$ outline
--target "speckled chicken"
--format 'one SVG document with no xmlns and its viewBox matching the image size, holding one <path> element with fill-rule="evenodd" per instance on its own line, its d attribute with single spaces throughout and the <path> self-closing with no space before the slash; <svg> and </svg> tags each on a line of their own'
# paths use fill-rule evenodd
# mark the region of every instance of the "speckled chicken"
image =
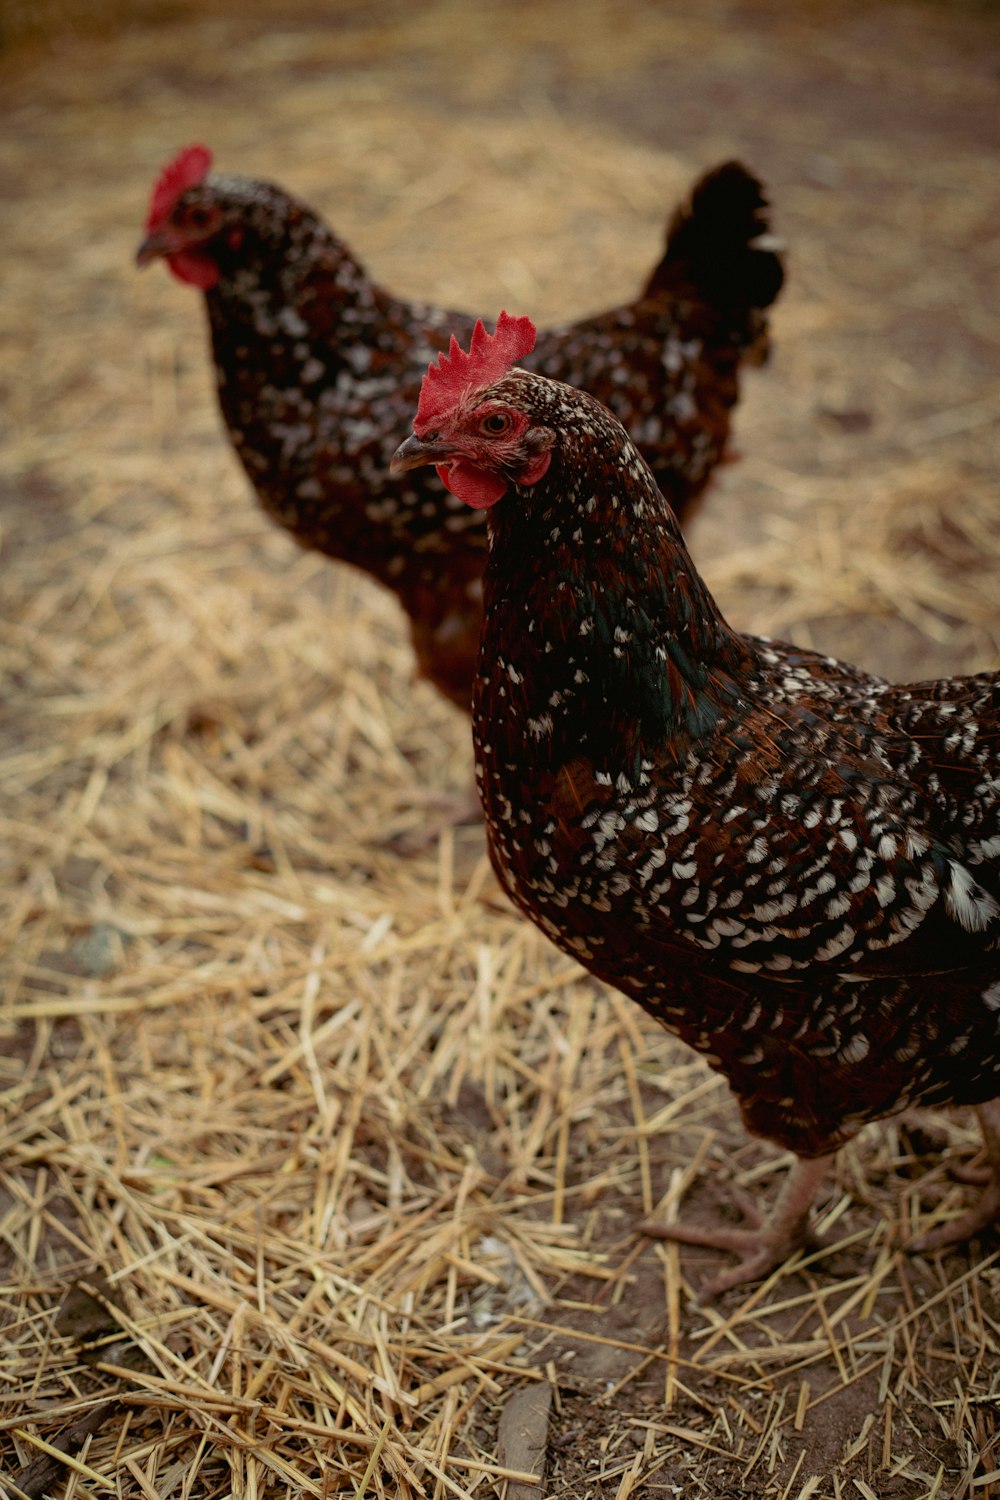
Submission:
<svg viewBox="0 0 1000 1500">
<path fill-rule="evenodd" d="M 393 449 L 408 424 L 427 362 L 455 335 L 469 337 L 473 317 L 399 299 L 375 284 L 348 249 L 311 209 L 275 185 L 212 172 L 209 151 L 191 146 L 168 165 L 155 185 L 138 263 L 162 257 L 176 277 L 204 291 L 221 405 L 229 435 L 266 512 L 304 545 L 364 569 L 395 592 L 408 615 L 420 670 L 451 700 L 468 711 L 481 618 L 481 579 L 486 543 L 484 520 L 450 495 L 430 472 L 395 481 L 387 474 Z M 766 311 L 782 286 L 782 265 L 767 234 L 766 200 L 756 179 L 732 161 L 704 177 L 670 223 L 665 253 L 635 302 L 541 335 L 534 355 L 539 370 L 595 392 L 626 424 L 679 514 L 686 514 L 724 452 L 742 364 L 759 361 L 767 347 Z"/>
<path fill-rule="evenodd" d="M 804 1241 L 811 1204 L 833 1152 L 864 1124 L 913 1105 L 976 1105 L 984 1133 L 991 1176 L 976 1207 L 922 1237 L 921 1249 L 950 1245 L 994 1223 L 1000 1213 L 1000 678 L 994 674 L 898 686 L 811 651 L 738 633 L 727 624 L 694 567 L 668 503 L 620 423 L 591 396 L 513 366 L 532 347 L 532 324 L 503 315 L 494 338 L 477 329 L 469 356 L 457 349 L 427 373 L 412 435 L 393 459 L 397 471 L 432 461 L 455 492 L 490 516 L 484 626 L 473 708 L 477 766 L 494 868 L 509 895 L 551 938 L 596 975 L 625 992 L 727 1077 L 749 1130 L 791 1150 L 796 1159 L 769 1219 L 744 1228 L 646 1227 L 664 1237 L 736 1250 L 741 1260 L 708 1288 L 709 1294 L 768 1272 Z"/>
</svg>

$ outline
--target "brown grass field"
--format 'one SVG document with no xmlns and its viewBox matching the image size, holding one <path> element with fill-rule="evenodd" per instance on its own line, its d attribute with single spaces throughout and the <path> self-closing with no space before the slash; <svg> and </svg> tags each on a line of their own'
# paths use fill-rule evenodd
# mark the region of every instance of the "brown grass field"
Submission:
<svg viewBox="0 0 1000 1500">
<path fill-rule="evenodd" d="M 701 169 L 738 154 L 767 181 L 790 266 L 768 368 L 749 376 L 736 432 L 742 460 L 723 469 L 690 532 L 693 550 L 731 619 L 912 678 L 997 666 L 1000 638 L 1000 9 L 958 1 L 700 0 L 698 4 L 536 0 L 136 4 L 6 3 L 0 8 L 2 447 L 0 458 L 2 889 L 0 920 L 0 1493 L 8 1500 L 275 1500 L 302 1496 L 645 1500 L 987 1500 L 1000 1495 L 1000 1258 L 996 1238 L 932 1259 L 904 1254 L 913 1230 L 967 1201 L 951 1169 L 977 1142 L 970 1115 L 908 1115 L 867 1131 L 842 1153 L 819 1209 L 824 1248 L 706 1309 L 695 1298 L 719 1257 L 639 1239 L 635 1224 L 649 1211 L 725 1212 L 733 1185 L 772 1195 L 784 1162 L 743 1133 L 727 1088 L 695 1057 L 553 950 L 501 897 L 478 828 L 442 832 L 413 853 L 435 801 L 470 785 L 469 725 L 414 676 L 398 609 L 370 582 L 298 550 L 260 516 L 219 425 L 198 296 L 155 268 L 140 276 L 132 264 L 153 176 L 178 146 L 202 138 L 225 169 L 278 179 L 319 206 L 380 279 L 401 293 L 545 320 L 584 313 L 629 296 L 657 252 L 667 211 Z"/>
</svg>

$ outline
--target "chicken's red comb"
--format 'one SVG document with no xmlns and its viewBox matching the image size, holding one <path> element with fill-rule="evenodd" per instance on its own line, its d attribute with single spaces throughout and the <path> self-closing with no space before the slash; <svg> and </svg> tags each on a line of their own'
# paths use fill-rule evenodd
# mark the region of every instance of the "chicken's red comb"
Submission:
<svg viewBox="0 0 1000 1500">
<path fill-rule="evenodd" d="M 146 227 L 147 233 L 157 229 L 167 217 L 180 195 L 189 188 L 200 184 L 208 173 L 213 159 L 211 151 L 203 145 L 193 145 L 183 149 L 162 171 L 154 187 Z"/>
<path fill-rule="evenodd" d="M 501 378 L 518 360 L 533 349 L 536 337 L 536 327 L 527 316 L 513 317 L 501 310 L 493 335 L 487 333 L 481 320 L 476 321 L 468 353 L 464 352 L 453 334 L 448 353 L 439 355 L 437 364 L 431 363 L 422 383 L 413 430 L 419 435 L 452 408 L 469 388 L 482 388 Z"/>
</svg>

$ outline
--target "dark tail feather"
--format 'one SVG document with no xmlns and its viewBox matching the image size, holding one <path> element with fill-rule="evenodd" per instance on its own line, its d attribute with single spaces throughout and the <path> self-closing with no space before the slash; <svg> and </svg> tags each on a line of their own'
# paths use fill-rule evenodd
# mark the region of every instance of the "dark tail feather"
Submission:
<svg viewBox="0 0 1000 1500">
<path fill-rule="evenodd" d="M 696 183 L 689 202 L 676 210 L 669 223 L 665 253 L 646 285 L 645 296 L 666 292 L 672 296 L 693 295 L 733 319 L 735 333 L 748 348 L 767 330 L 764 312 L 775 300 L 784 280 L 783 263 L 770 232 L 767 201 L 761 183 L 739 162 L 729 161 L 709 172 Z"/>
</svg>

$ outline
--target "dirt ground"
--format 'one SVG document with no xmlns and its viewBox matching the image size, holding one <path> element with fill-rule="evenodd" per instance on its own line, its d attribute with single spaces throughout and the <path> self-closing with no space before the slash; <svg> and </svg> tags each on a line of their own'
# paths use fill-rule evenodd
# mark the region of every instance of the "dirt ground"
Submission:
<svg viewBox="0 0 1000 1500">
<path fill-rule="evenodd" d="M 705 1309 L 695 1298 L 719 1257 L 642 1241 L 636 1221 L 683 1199 L 694 1215 L 731 1214 L 734 1187 L 771 1197 L 785 1163 L 743 1134 L 725 1087 L 621 998 L 597 988 L 509 909 L 490 875 L 479 829 L 448 830 L 414 853 L 432 799 L 469 785 L 469 726 L 414 678 L 397 608 L 371 584 L 297 550 L 259 515 L 219 426 L 198 297 L 163 274 L 132 267 L 152 178 L 180 144 L 204 139 L 224 169 L 281 181 L 319 207 L 383 283 L 411 296 L 553 321 L 625 298 L 656 256 L 667 211 L 702 169 L 735 154 L 766 181 L 789 262 L 769 367 L 748 377 L 736 431 L 741 460 L 722 470 L 690 532 L 693 551 L 731 619 L 912 678 L 995 667 L 1000 646 L 1000 13 L 995 4 L 699 0 L 699 5 L 417 0 L 396 4 L 7 4 L 0 7 L 2 446 L 0 457 L 2 880 L 0 1042 L 0 1496 L 280 1496 L 745 1497 L 751 1500 L 985 1500 L 1000 1494 L 1000 1254 L 995 1237 L 948 1256 L 907 1257 L 902 1246 L 930 1216 L 955 1211 L 970 1191 L 949 1170 L 976 1150 L 972 1118 L 926 1114 L 868 1131 L 843 1151 L 819 1211 L 820 1250 Z"/>
</svg>

